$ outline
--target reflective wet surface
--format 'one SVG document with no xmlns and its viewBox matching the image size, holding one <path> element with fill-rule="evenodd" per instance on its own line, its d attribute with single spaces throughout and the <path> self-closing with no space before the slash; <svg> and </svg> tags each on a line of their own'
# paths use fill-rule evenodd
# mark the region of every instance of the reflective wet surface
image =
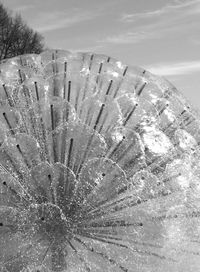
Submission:
<svg viewBox="0 0 200 272">
<path fill-rule="evenodd" d="M 0 246 L 0 272 L 79 272 L 122 271 L 139 272 L 198 271 L 200 263 L 200 228 L 200 159 L 200 124 L 199 114 L 169 82 L 137 67 L 129 67 L 114 59 L 103 55 L 52 50 L 38 55 L 26 55 L 1 62 L 0 68 Z"/>
</svg>

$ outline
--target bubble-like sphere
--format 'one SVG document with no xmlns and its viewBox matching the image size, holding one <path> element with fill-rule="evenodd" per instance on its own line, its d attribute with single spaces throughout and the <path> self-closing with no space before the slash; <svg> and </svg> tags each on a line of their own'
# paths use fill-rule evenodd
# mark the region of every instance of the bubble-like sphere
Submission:
<svg viewBox="0 0 200 272">
<path fill-rule="evenodd" d="M 103 55 L 88 53 L 71 53 L 67 51 L 51 50 L 38 55 L 34 54 L 25 55 L 2 61 L 0 65 L 0 272 L 7 272 L 169 272 L 190 272 L 199 271 L 200 263 L 200 124 L 199 114 L 175 88 L 166 80 L 137 67 L 129 67 L 114 59 Z"/>
</svg>

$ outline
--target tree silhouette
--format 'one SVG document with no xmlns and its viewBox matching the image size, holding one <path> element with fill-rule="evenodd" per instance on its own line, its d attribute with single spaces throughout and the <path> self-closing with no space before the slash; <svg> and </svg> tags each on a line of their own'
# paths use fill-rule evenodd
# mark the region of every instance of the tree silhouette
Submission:
<svg viewBox="0 0 200 272">
<path fill-rule="evenodd" d="M 43 36 L 29 27 L 23 20 L 20 15 L 11 16 L 13 15 L 0 3 L 0 60 L 12 57 L 23 54 L 30 53 L 39 53 L 43 51 L 44 45 L 43 40 Z"/>
</svg>

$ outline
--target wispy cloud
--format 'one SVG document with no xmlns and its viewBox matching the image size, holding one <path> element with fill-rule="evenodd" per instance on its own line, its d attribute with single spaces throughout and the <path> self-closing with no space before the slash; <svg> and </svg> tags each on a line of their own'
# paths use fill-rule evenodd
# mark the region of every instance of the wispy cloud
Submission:
<svg viewBox="0 0 200 272">
<path fill-rule="evenodd" d="M 161 9 L 140 13 L 124 14 L 121 16 L 120 21 L 125 22 L 132 22 L 137 20 L 140 19 L 148 18 L 160 15 L 166 12 L 167 11 L 163 8 Z"/>
<path fill-rule="evenodd" d="M 161 37 L 165 37 L 173 33 L 180 35 L 186 31 L 194 30 L 195 28 L 199 28 L 200 23 L 198 15 L 194 19 L 194 14 L 200 12 L 200 0 L 189 0 L 187 1 L 175 1 L 174 5 L 168 5 L 156 10 L 146 12 L 142 13 L 124 14 L 121 18 L 120 25 L 119 29 L 122 29 L 121 21 L 129 23 L 128 27 L 126 24 L 126 30 L 121 33 L 108 36 L 101 40 L 100 42 L 118 44 L 133 44 L 141 42 L 145 40 L 153 39 L 157 39 Z M 139 19 L 143 19 L 140 21 L 136 22 L 134 21 Z M 151 20 L 146 21 L 145 18 Z"/>
<path fill-rule="evenodd" d="M 98 42 L 104 43 L 121 44 L 133 44 L 138 43 L 146 39 L 152 38 L 154 35 L 151 33 L 146 32 L 142 31 L 137 31 L 139 32 L 129 32 L 117 35 L 109 36 L 104 39 L 103 39 Z"/>
<path fill-rule="evenodd" d="M 89 21 L 98 16 L 98 14 L 97 13 L 93 13 L 82 11 L 73 11 L 69 12 L 59 11 L 55 11 L 53 12 L 40 12 L 36 17 L 32 23 L 32 24 L 37 31 L 42 32 L 48 32 L 54 30 L 60 29 L 67 28 L 85 21 Z"/>
<path fill-rule="evenodd" d="M 170 5 L 169 4 L 162 7 L 160 9 L 139 13 L 123 14 L 120 19 L 120 21 L 125 22 L 132 22 L 141 19 L 155 18 L 160 16 L 162 15 L 169 14 L 173 12 L 181 11 L 184 9 L 188 14 L 197 13 L 199 10 L 200 12 L 200 0 L 190 0 L 188 1 L 175 1 L 175 3 L 176 4 Z"/>
<path fill-rule="evenodd" d="M 182 62 L 174 63 L 163 63 L 148 65 L 145 66 L 146 69 L 155 74 L 165 76 L 173 76 L 182 75 L 191 74 L 195 72 L 199 72 L 200 70 L 200 60 L 195 61 Z"/>
</svg>

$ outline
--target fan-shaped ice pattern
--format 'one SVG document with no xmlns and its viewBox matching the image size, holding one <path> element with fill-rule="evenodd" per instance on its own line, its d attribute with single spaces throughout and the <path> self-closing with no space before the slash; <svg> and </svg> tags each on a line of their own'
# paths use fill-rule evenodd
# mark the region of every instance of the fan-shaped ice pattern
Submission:
<svg viewBox="0 0 200 272">
<path fill-rule="evenodd" d="M 66 51 L 48 51 L 39 55 L 25 55 L 2 62 L 0 66 L 0 206 L 0 271 L 5 272 L 72 272 L 85 271 L 89 272 L 124 271 L 134 272 L 199 271 L 200 261 L 200 156 L 199 150 L 200 138 L 200 129 L 199 116 L 169 82 L 137 67 L 129 67 L 116 60 L 103 55 L 84 53 L 73 54 Z"/>
</svg>

